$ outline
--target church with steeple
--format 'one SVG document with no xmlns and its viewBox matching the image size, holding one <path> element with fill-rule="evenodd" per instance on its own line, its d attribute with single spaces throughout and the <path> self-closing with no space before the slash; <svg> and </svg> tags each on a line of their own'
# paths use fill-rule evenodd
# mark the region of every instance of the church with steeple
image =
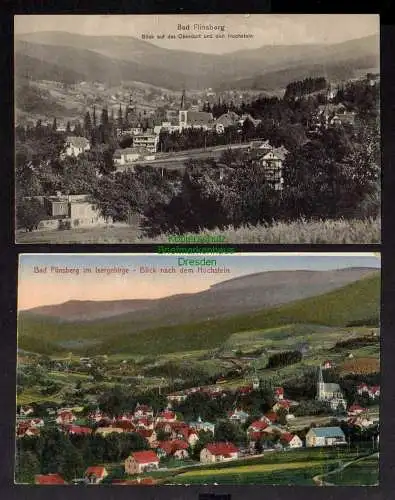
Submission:
<svg viewBox="0 0 395 500">
<path fill-rule="evenodd" d="M 323 375 L 322 367 L 320 364 L 318 371 L 317 387 L 317 391 L 316 400 L 321 401 L 328 402 L 333 410 L 335 410 L 342 406 L 347 409 L 347 403 L 341 390 L 339 384 L 335 383 L 330 383 L 324 382 Z"/>
<path fill-rule="evenodd" d="M 179 114 L 179 131 L 189 128 L 199 128 L 204 130 L 208 130 L 212 128 L 214 124 L 214 119 L 213 114 L 208 112 L 202 111 L 196 111 L 189 108 L 186 103 L 186 99 L 185 88 L 182 93 Z"/>
</svg>

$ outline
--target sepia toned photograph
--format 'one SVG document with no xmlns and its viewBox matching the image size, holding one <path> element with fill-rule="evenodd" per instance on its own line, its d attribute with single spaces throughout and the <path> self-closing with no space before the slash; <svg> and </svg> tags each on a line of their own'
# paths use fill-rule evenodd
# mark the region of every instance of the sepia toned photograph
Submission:
<svg viewBox="0 0 395 500">
<path fill-rule="evenodd" d="M 379 482 L 380 367 L 380 255 L 371 253 L 268 253 L 231 255 L 55 254 L 21 254 L 19 261 L 18 288 L 18 323 L 15 484 L 58 485 L 234 485 L 376 486 Z"/>
<path fill-rule="evenodd" d="M 175 239 L 179 242 L 379 244 L 381 227 L 380 102 L 380 53 L 379 16 L 374 14 L 279 14 L 183 15 L 14 15 L 16 243 L 165 243 Z"/>
</svg>

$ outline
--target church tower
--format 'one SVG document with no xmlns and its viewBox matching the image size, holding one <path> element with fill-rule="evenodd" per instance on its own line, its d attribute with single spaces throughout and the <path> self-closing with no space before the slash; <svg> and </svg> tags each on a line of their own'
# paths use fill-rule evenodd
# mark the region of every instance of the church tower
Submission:
<svg viewBox="0 0 395 500">
<path fill-rule="evenodd" d="M 183 89 L 181 99 L 180 110 L 186 110 L 186 98 L 185 89 Z"/>
<path fill-rule="evenodd" d="M 318 372 L 317 391 L 317 398 L 318 400 L 322 400 L 325 399 L 325 384 L 323 378 L 322 368 L 320 364 Z"/>
<path fill-rule="evenodd" d="M 185 89 L 183 89 L 179 113 L 179 131 L 183 131 L 182 130 L 187 127 L 187 115 L 186 104 Z"/>
</svg>

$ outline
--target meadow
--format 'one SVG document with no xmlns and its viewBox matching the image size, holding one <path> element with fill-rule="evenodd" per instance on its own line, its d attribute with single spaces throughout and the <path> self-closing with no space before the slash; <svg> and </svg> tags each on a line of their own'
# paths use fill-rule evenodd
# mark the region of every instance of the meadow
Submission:
<svg viewBox="0 0 395 500">
<path fill-rule="evenodd" d="M 359 457 L 356 449 L 344 448 L 323 448 L 290 450 L 285 452 L 268 452 L 263 456 L 245 460 L 239 460 L 189 469 L 165 480 L 165 484 L 251 484 L 314 485 L 313 477 L 318 474 L 324 474 L 337 468 L 340 461 L 350 461 Z"/>
<path fill-rule="evenodd" d="M 379 456 L 377 454 L 369 456 L 350 464 L 342 470 L 333 474 L 331 474 L 323 478 L 324 480 L 329 482 L 332 484 L 340 486 L 349 485 L 351 486 L 356 485 L 370 486 L 377 485 L 379 481 Z"/>
<path fill-rule="evenodd" d="M 120 317 L 113 321 L 101 321 L 61 323 L 45 318 L 36 318 L 19 316 L 18 327 L 18 340 L 20 348 L 29 351 L 53 354 L 66 351 L 61 345 L 62 341 L 77 339 L 82 340 L 87 339 L 100 341 L 95 345 L 85 346 L 80 344 L 79 352 L 90 355 L 99 354 L 132 353 L 143 355 L 152 355 L 190 351 L 207 350 L 220 347 L 234 334 L 259 330 L 265 338 L 265 330 L 291 325 L 317 325 L 318 330 L 323 326 L 345 328 L 350 322 L 373 318 L 378 322 L 380 287 L 380 274 L 375 274 L 330 292 L 284 305 L 247 314 L 240 314 L 229 317 L 212 319 L 203 321 L 137 330 L 129 319 Z M 326 336 L 324 332 L 320 333 L 321 340 Z M 284 330 L 279 337 L 286 335 Z"/>
<path fill-rule="evenodd" d="M 224 229 L 205 230 L 198 234 L 186 233 L 182 236 L 199 237 L 223 237 L 225 243 L 307 244 L 375 244 L 381 242 L 381 218 L 368 218 L 363 220 L 357 219 L 322 220 L 312 221 L 302 219 L 290 222 L 276 222 L 270 226 L 262 224 L 254 226 L 244 226 L 237 228 L 230 226 Z M 129 243 L 158 244 L 169 243 L 169 238 L 175 235 L 166 233 L 154 238 L 148 238 L 143 235 L 138 224 L 126 225 L 112 225 L 107 227 L 87 228 L 79 228 L 61 231 L 48 231 L 18 232 L 16 236 L 17 243 L 44 243 L 57 244 L 80 243 L 122 243 Z"/>
</svg>

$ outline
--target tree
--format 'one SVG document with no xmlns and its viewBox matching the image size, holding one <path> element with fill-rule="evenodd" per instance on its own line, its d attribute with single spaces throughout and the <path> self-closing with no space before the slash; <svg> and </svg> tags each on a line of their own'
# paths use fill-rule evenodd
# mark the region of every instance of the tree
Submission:
<svg viewBox="0 0 395 500">
<path fill-rule="evenodd" d="M 33 483 L 35 476 L 40 473 L 40 463 L 35 453 L 31 451 L 17 451 L 16 461 L 15 478 L 16 483 Z"/>
<path fill-rule="evenodd" d="M 66 441 L 65 445 L 58 452 L 57 465 L 57 471 L 65 480 L 69 481 L 74 478 L 78 478 L 82 476 L 85 468 L 83 458 L 81 451 L 74 447 L 70 441 Z"/>
<path fill-rule="evenodd" d="M 17 227 L 20 228 L 25 229 L 30 232 L 37 228 L 39 224 L 46 216 L 45 211 L 42 205 L 39 200 L 35 199 L 27 199 L 23 198 L 18 200 L 16 208 L 16 215 Z"/>
<path fill-rule="evenodd" d="M 57 130 L 57 123 L 56 116 L 53 121 L 52 130 L 52 131 L 56 132 Z"/>
<path fill-rule="evenodd" d="M 221 421 L 216 425 L 215 430 L 214 437 L 215 441 L 223 441 L 227 442 L 227 441 L 231 442 L 235 444 L 244 444 L 246 439 L 246 435 L 238 425 L 228 421 Z"/>
<path fill-rule="evenodd" d="M 66 128 L 66 134 L 70 134 L 71 132 L 71 126 L 70 121 L 67 121 Z"/>
<path fill-rule="evenodd" d="M 119 106 L 118 116 L 117 118 L 118 126 L 122 131 L 123 125 L 123 117 L 121 104 Z"/>
<path fill-rule="evenodd" d="M 89 111 L 86 111 L 86 113 L 84 119 L 84 136 L 88 139 L 90 139 L 92 134 L 92 126 L 91 119 Z"/>
<path fill-rule="evenodd" d="M 258 439 L 255 443 L 254 447 L 256 455 L 257 454 L 261 454 L 263 451 L 263 447 L 262 440 L 260 439 Z"/>
</svg>

